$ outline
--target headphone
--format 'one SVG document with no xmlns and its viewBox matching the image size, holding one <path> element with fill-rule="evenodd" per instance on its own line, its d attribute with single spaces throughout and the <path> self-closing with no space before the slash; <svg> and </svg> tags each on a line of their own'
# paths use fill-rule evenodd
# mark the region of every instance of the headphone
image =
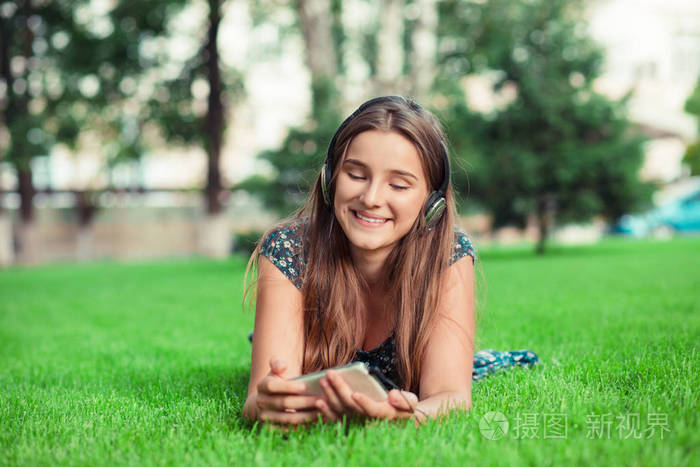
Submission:
<svg viewBox="0 0 700 467">
<path fill-rule="evenodd" d="M 348 117 L 343 121 L 333 136 L 330 142 L 321 174 L 321 187 L 324 201 L 328 206 L 332 207 L 331 191 L 331 183 L 334 167 L 333 155 L 337 138 L 344 128 L 361 113 L 369 107 L 375 104 L 383 102 L 395 102 L 399 101 L 410 105 L 414 105 L 419 109 L 423 108 L 414 101 L 401 96 L 384 96 L 371 99 L 362 104 Z M 444 163 L 444 171 L 442 183 L 438 189 L 433 191 L 428 197 L 423 210 L 427 230 L 431 230 L 440 220 L 447 206 L 445 195 L 450 179 L 450 169 L 448 151 L 445 143 L 441 140 L 440 142 L 442 155 Z"/>
</svg>

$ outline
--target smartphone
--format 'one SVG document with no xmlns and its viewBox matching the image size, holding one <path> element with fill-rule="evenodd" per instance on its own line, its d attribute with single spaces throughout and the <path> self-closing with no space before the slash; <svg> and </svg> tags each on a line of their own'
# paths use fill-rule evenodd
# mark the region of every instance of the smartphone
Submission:
<svg viewBox="0 0 700 467">
<path fill-rule="evenodd" d="M 387 392 L 377 378 L 370 374 L 367 364 L 362 362 L 355 362 L 345 365 L 332 368 L 332 370 L 338 373 L 353 391 L 364 394 L 374 401 L 383 401 L 387 400 L 388 396 Z M 325 376 L 327 370 L 323 370 L 316 372 L 307 374 L 292 379 L 292 381 L 299 381 L 306 384 L 305 395 L 324 395 L 323 391 L 318 381 Z"/>
</svg>

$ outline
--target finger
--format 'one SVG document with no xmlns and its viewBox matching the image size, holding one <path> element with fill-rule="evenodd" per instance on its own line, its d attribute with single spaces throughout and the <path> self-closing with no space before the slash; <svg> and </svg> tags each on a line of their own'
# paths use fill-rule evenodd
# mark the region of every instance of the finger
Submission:
<svg viewBox="0 0 700 467">
<path fill-rule="evenodd" d="M 353 393 L 352 397 L 356 403 L 360 406 L 365 414 L 372 418 L 393 419 L 396 415 L 396 410 L 387 402 L 380 402 L 374 401 L 365 395 L 360 393 Z"/>
<path fill-rule="evenodd" d="M 323 399 L 318 399 L 316 402 L 316 406 L 321 413 L 323 417 L 324 421 L 337 422 L 340 420 L 340 416 L 330 408 L 330 407 Z"/>
<path fill-rule="evenodd" d="M 417 396 L 413 393 L 405 391 L 394 390 L 389 391 L 389 403 L 396 408 L 400 410 L 413 412 L 418 403 Z"/>
<path fill-rule="evenodd" d="M 316 408 L 315 404 L 319 397 L 320 396 L 300 395 L 287 395 L 283 396 L 266 394 L 267 393 L 259 393 L 255 401 L 260 409 L 271 409 L 280 411 L 289 410 L 311 410 Z"/>
<path fill-rule="evenodd" d="M 259 415 L 259 419 L 264 422 L 269 422 L 277 424 L 290 425 L 298 425 L 317 421 L 320 411 L 318 410 L 291 412 L 283 412 L 272 410 L 262 410 Z"/>
<path fill-rule="evenodd" d="M 331 384 L 342 404 L 353 411 L 360 414 L 365 414 L 362 409 L 352 397 L 353 392 L 340 375 L 334 372 L 330 371 L 327 374 Z"/>
<path fill-rule="evenodd" d="M 318 381 L 322 389 L 326 398 L 327 404 L 334 412 L 341 415 L 347 411 L 343 404 L 340 400 L 335 390 L 328 380 L 325 377 Z"/>
<path fill-rule="evenodd" d="M 269 375 L 261 380 L 258 386 L 258 393 L 279 394 L 300 394 L 305 390 L 306 386 L 305 384 L 301 382 L 282 379 L 278 376 Z"/>
</svg>

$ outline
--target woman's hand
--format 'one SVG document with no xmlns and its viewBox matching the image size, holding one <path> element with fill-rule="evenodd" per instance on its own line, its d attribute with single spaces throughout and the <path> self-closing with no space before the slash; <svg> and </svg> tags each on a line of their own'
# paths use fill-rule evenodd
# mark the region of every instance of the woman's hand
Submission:
<svg viewBox="0 0 700 467">
<path fill-rule="evenodd" d="M 325 420 L 334 421 L 340 421 L 344 416 L 348 418 L 372 418 L 389 420 L 411 418 L 414 414 L 418 401 L 417 396 L 413 393 L 405 391 L 391 390 L 387 401 L 378 402 L 371 399 L 365 395 L 357 392 L 353 392 L 340 375 L 330 369 L 324 378 L 319 381 L 326 397 L 317 401 L 316 406 L 321 412 Z"/>
<path fill-rule="evenodd" d="M 282 425 L 295 425 L 317 421 L 320 412 L 315 404 L 321 396 L 302 395 L 305 388 L 305 383 L 285 379 L 286 365 L 282 360 L 270 359 L 270 372 L 258 383 L 254 401 L 256 412 L 255 419 Z"/>
</svg>

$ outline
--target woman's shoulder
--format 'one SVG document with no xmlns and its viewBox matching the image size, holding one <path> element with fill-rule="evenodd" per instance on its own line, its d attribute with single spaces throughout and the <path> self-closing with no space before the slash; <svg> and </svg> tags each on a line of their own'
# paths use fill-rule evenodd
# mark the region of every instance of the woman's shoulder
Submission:
<svg viewBox="0 0 700 467">
<path fill-rule="evenodd" d="M 474 263 L 476 262 L 477 258 L 473 244 L 467 234 L 459 227 L 455 227 L 454 232 L 454 241 L 453 248 L 449 264 L 451 265 L 463 258 L 467 256 L 471 256 Z"/>
<path fill-rule="evenodd" d="M 292 281 L 299 290 L 302 284 L 301 280 L 304 267 L 304 259 L 302 254 L 303 238 L 303 233 L 306 223 L 305 218 L 288 220 L 278 224 L 269 230 L 263 237 L 260 244 L 260 254 L 266 257 L 271 262 Z"/>
<path fill-rule="evenodd" d="M 288 248 L 300 245 L 301 239 L 305 224 L 305 219 L 301 218 L 301 219 L 294 218 L 289 220 L 282 221 L 271 228 L 262 236 L 262 245 L 274 247 L 277 246 L 279 241 Z M 286 244 L 283 242 L 289 242 Z"/>
</svg>

